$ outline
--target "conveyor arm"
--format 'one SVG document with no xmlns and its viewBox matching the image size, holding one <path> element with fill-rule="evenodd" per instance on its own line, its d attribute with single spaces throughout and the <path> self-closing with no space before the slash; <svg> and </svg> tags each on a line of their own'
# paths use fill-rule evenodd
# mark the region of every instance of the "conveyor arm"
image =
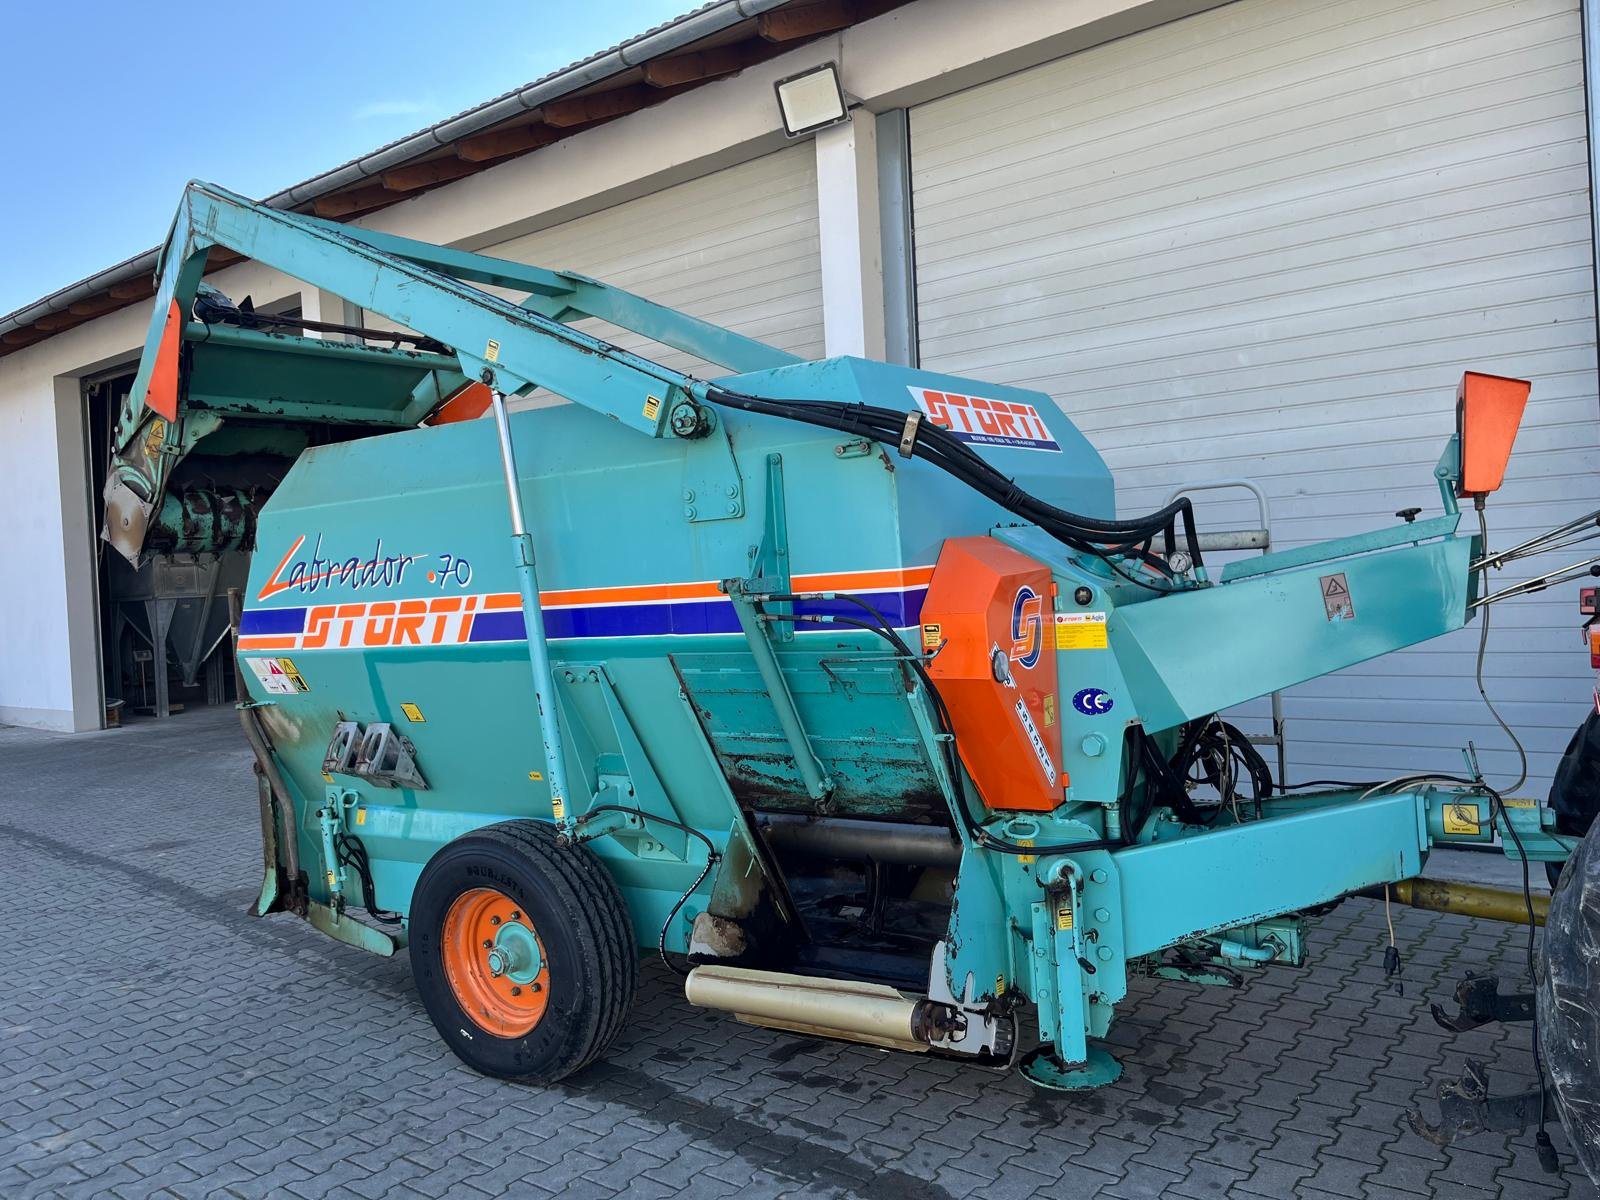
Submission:
<svg viewBox="0 0 1600 1200">
<path fill-rule="evenodd" d="M 539 385 L 654 437 L 670 436 L 673 407 L 689 398 L 690 378 L 561 323 L 559 317 L 596 315 L 627 325 L 658 340 L 747 372 L 799 361 L 789 354 L 582 277 L 339 225 L 259 205 L 209 183 L 189 184 L 162 255 L 153 315 L 130 405 L 115 437 L 119 448 L 131 437 L 148 406 L 172 421 L 176 414 L 175 378 L 161 372 L 164 343 L 175 340 L 195 296 L 210 248 L 223 246 L 454 347 L 465 375 L 476 378 L 487 366 L 507 394 Z M 532 292 L 528 307 L 482 290 L 484 286 Z"/>
</svg>

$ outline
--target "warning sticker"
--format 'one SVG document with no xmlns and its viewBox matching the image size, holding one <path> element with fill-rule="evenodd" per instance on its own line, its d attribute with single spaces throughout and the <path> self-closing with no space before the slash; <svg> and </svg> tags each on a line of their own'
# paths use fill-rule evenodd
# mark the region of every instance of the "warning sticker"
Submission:
<svg viewBox="0 0 1600 1200">
<path fill-rule="evenodd" d="M 921 625 L 922 649 L 928 652 L 936 651 L 943 642 L 942 625 L 935 623 Z"/>
<path fill-rule="evenodd" d="M 1356 615 L 1346 576 L 1343 572 L 1331 575 L 1320 577 L 1319 584 L 1328 621 L 1343 620 L 1353 620 Z"/>
<path fill-rule="evenodd" d="M 265 691 L 272 694 L 294 694 L 310 691 L 309 687 L 290 658 L 250 658 L 245 660 Z"/>
<path fill-rule="evenodd" d="M 1443 829 L 1445 834 L 1473 836 L 1480 834 L 1480 825 L 1477 805 L 1470 803 L 1453 802 L 1445 805 L 1443 809 Z"/>
<path fill-rule="evenodd" d="M 1071 931 L 1074 926 L 1073 912 L 1070 904 L 1062 904 L 1056 910 L 1056 931 Z"/>
<path fill-rule="evenodd" d="M 658 417 L 662 402 L 660 398 L 650 394 L 645 400 L 642 411 L 645 419 L 654 422 Z"/>
<path fill-rule="evenodd" d="M 493 339 L 489 339 L 486 343 L 484 358 L 487 363 L 496 363 L 499 359 L 501 346 L 497 340 Z"/>
<path fill-rule="evenodd" d="M 1056 613 L 1054 617 L 1055 643 L 1057 650 L 1081 650 L 1104 649 L 1108 646 L 1107 631 L 1107 613 L 1101 612 Z"/>
<path fill-rule="evenodd" d="M 402 702 L 400 706 L 403 713 L 411 723 L 425 723 L 425 718 L 419 706 L 414 703 L 408 702 Z"/>
<path fill-rule="evenodd" d="M 167 422 L 158 416 L 150 424 L 143 446 L 143 451 L 146 458 L 153 462 L 159 457 L 164 442 L 167 429 Z"/>
</svg>

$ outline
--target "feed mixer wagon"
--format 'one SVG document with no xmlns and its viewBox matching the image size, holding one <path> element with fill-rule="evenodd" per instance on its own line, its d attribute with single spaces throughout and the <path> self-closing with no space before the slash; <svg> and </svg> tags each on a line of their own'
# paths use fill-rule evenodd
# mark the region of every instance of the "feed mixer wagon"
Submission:
<svg viewBox="0 0 1600 1200">
<path fill-rule="evenodd" d="M 1102 1085 L 1120 1070 L 1101 1044 L 1134 974 L 1222 985 L 1305 959 L 1307 921 L 1342 896 L 1417 876 L 1432 846 L 1495 840 L 1526 859 L 1562 862 L 1572 849 L 1539 806 L 1502 797 L 1471 773 L 1288 792 L 1219 710 L 1462 627 L 1480 599 L 1481 532 L 1461 514 L 1497 488 L 1529 389 L 1518 381 L 1468 373 L 1431 482 L 1439 511 L 1382 529 L 1227 564 L 1206 563 L 1187 498 L 1145 516 L 1116 516 L 1109 470 L 1061 410 L 1040 393 L 845 356 L 812 363 L 592 280 L 275 211 L 198 182 L 189 187 L 161 262 L 156 308 L 138 375 L 115 429 L 105 537 L 134 559 L 158 526 L 165 545 L 203 554 L 219 535 L 255 549 L 236 624 L 242 723 L 257 760 L 266 867 L 258 910 L 296 912 L 327 934 L 384 955 L 407 946 L 418 990 L 444 1041 L 471 1066 L 496 1076 L 555 1081 L 601 1056 L 626 1020 L 641 951 L 683 970 L 688 1000 L 761 1025 L 1020 1069 L 1050 1088 Z M 386 346 L 250 311 L 200 284 L 207 251 L 220 245 L 413 330 Z M 584 330 L 621 327 L 706 365 L 680 372 Z M 244 504 L 242 527 L 221 531 L 194 515 L 221 479 Z M 565 398 L 507 414 L 506 397 Z"/>
</svg>

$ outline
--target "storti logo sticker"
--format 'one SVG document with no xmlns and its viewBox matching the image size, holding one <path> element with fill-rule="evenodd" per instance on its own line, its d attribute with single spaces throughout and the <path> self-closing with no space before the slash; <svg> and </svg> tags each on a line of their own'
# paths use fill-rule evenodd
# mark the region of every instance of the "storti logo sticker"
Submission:
<svg viewBox="0 0 1600 1200">
<path fill-rule="evenodd" d="M 1012 644 L 1009 657 L 1026 669 L 1037 665 L 1043 645 L 1043 600 L 1030 586 L 1024 585 L 1018 589 L 1014 598 L 1011 625 Z"/>
<path fill-rule="evenodd" d="M 915 402 L 933 423 L 947 430 L 963 442 L 1060 453 L 1061 449 L 1037 408 L 1028 403 L 967 395 L 913 386 L 909 390 Z"/>
</svg>

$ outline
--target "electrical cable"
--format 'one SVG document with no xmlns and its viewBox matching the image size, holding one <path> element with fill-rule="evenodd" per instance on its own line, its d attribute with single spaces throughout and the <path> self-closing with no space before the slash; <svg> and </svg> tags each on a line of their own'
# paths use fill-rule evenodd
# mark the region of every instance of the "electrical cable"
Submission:
<svg viewBox="0 0 1600 1200">
<path fill-rule="evenodd" d="M 1513 793 L 1528 779 L 1528 762 L 1526 752 L 1519 738 L 1499 713 L 1487 695 L 1483 678 L 1486 649 L 1490 625 L 1490 606 L 1484 606 L 1481 617 L 1482 624 L 1476 658 L 1475 679 L 1480 696 L 1491 715 L 1512 743 L 1519 757 L 1520 767 L 1517 780 L 1504 790 Z M 1479 495 L 1476 505 L 1482 543 L 1486 548 L 1488 539 L 1484 499 Z M 1486 567 L 1482 573 L 1483 585 L 1486 592 L 1488 581 Z"/>
<path fill-rule="evenodd" d="M 1471 779 L 1444 774 L 1396 778 L 1372 789 L 1366 794 L 1399 786 L 1414 786 L 1420 783 L 1447 783 L 1482 793 L 1491 799 L 1491 821 L 1497 812 L 1505 833 L 1512 839 L 1522 866 L 1522 889 L 1526 912 L 1526 963 L 1530 984 L 1537 987 L 1536 956 L 1537 919 L 1532 897 L 1529 859 L 1519 834 L 1512 822 L 1502 793 L 1488 784 L 1481 776 Z M 1536 1142 L 1542 1158 L 1554 1154 L 1547 1130 L 1547 1103 L 1544 1066 L 1539 1043 L 1537 1005 L 1531 1014 L 1532 1051 L 1537 1083 L 1540 1092 L 1538 1132 Z"/>
<path fill-rule="evenodd" d="M 1522 862 L 1522 885 L 1527 914 L 1528 937 L 1526 947 L 1527 967 L 1530 985 L 1538 988 L 1535 951 L 1536 935 L 1536 919 L 1531 892 L 1529 861 L 1519 835 L 1512 824 L 1502 793 L 1484 782 L 1480 772 L 1476 785 L 1489 795 L 1498 809 L 1506 831 L 1511 837 Z M 1479 643 L 1476 656 L 1475 679 L 1480 696 L 1491 715 L 1515 747 L 1519 760 L 1519 773 L 1516 781 L 1504 790 L 1515 792 L 1528 778 L 1528 756 L 1520 740 L 1489 699 L 1484 684 L 1483 673 L 1489 629 L 1490 610 L 1486 604 L 1483 609 Z M 1542 1159 L 1554 1160 L 1554 1150 L 1547 1131 L 1547 1107 L 1545 1073 L 1540 1049 L 1537 1005 L 1533 1005 L 1531 1017 L 1531 1046 L 1539 1095 L 1539 1117 L 1536 1147 Z M 1488 540 L 1485 497 L 1479 494 L 1475 499 L 1482 549 L 1487 552 Z M 1481 576 L 1484 592 L 1488 587 L 1488 567 L 1482 567 Z"/>
<path fill-rule="evenodd" d="M 1356 781 L 1332 779 L 1315 779 L 1292 784 L 1280 783 L 1275 785 L 1277 791 L 1281 793 L 1304 790 L 1313 788 L 1336 787 L 1353 789 L 1357 788 L 1366 789 L 1382 786 L 1384 781 Z"/>
<path fill-rule="evenodd" d="M 663 964 L 677 975 L 686 976 L 689 972 L 681 969 L 668 958 L 665 944 L 668 932 L 678 914 L 691 896 L 696 892 L 722 856 L 708 836 L 698 829 L 674 819 L 645 812 L 639 809 L 616 805 L 598 805 L 588 810 L 578 822 L 579 826 L 590 817 L 601 812 L 619 812 L 680 830 L 702 842 L 707 849 L 707 860 L 696 879 L 671 908 L 661 928 L 658 939 L 658 954 Z"/>
<path fill-rule="evenodd" d="M 1498 810 L 1505 829 L 1512 839 L 1522 863 L 1522 888 L 1527 916 L 1526 962 L 1530 985 L 1538 987 L 1535 950 L 1537 921 L 1531 891 L 1530 864 L 1519 834 L 1513 826 L 1502 794 L 1480 779 L 1475 785 L 1489 795 Z M 1546 1077 L 1540 1046 L 1537 1004 L 1531 1006 L 1531 1046 L 1539 1097 L 1539 1116 L 1536 1146 L 1542 1158 L 1555 1156 L 1546 1127 L 1548 1119 Z"/>
</svg>

